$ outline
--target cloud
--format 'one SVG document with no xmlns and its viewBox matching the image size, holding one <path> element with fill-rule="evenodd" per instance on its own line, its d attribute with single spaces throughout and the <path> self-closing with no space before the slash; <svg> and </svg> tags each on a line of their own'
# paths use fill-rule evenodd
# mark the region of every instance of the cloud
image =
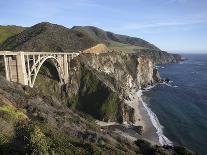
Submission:
<svg viewBox="0 0 207 155">
<path fill-rule="evenodd" d="M 188 0 L 169 0 L 165 2 L 172 3 L 186 3 L 190 1 Z"/>
<path fill-rule="evenodd" d="M 207 23 L 207 19 L 198 19 L 192 20 L 194 19 L 190 19 L 188 20 L 172 21 L 163 21 L 159 22 L 143 23 L 135 22 L 129 23 L 119 29 L 126 30 L 135 30 L 142 29 L 155 28 L 170 27 L 174 27 L 190 25 L 205 23 Z"/>
</svg>

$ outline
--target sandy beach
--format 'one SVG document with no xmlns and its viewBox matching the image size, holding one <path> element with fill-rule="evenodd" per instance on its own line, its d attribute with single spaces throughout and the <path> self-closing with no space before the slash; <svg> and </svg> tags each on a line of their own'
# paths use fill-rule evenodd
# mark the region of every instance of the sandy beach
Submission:
<svg viewBox="0 0 207 155">
<path fill-rule="evenodd" d="M 141 98 L 141 97 L 137 91 L 132 89 L 129 93 L 129 98 L 130 96 L 131 101 L 128 100 L 124 102 L 126 103 L 135 109 L 135 125 L 143 126 L 143 132 L 141 136 L 134 135 L 135 137 L 144 139 L 151 142 L 153 144 L 155 144 L 160 145 L 159 138 L 156 132 L 157 132 L 156 128 L 153 125 L 150 119 L 150 117 L 147 112 L 142 103 L 143 102 Z"/>
</svg>

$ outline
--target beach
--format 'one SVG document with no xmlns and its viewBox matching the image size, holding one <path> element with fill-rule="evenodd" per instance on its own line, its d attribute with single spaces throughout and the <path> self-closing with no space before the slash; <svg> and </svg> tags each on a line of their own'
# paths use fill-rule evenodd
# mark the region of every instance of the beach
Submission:
<svg viewBox="0 0 207 155">
<path fill-rule="evenodd" d="M 135 122 L 134 124 L 139 126 L 143 126 L 143 132 L 141 136 L 136 136 L 134 137 L 141 138 L 150 142 L 153 144 L 160 145 L 159 138 L 156 132 L 157 132 L 156 128 L 153 125 L 149 115 L 146 110 L 147 109 L 143 106 L 143 102 L 141 94 L 141 90 L 137 91 L 133 89 L 129 92 L 129 96 L 131 100 L 132 101 L 127 100 L 126 103 L 135 109 Z"/>
</svg>

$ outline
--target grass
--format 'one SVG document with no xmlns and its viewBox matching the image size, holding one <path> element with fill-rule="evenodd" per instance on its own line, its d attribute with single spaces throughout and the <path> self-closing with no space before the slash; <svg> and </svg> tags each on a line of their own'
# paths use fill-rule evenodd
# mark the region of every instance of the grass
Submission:
<svg viewBox="0 0 207 155">
<path fill-rule="evenodd" d="M 139 46 L 132 45 L 126 44 L 111 44 L 109 47 L 110 50 L 118 51 L 122 51 L 128 53 L 134 53 L 136 49 L 137 50 L 140 49 L 145 49 L 143 47 Z"/>
<path fill-rule="evenodd" d="M 7 39 L 10 37 L 20 33 L 26 29 L 27 28 L 16 26 L 0 26 L 0 44 L 1 44 Z"/>
<path fill-rule="evenodd" d="M 116 118 L 116 117 L 118 110 L 118 105 L 120 101 L 119 100 L 117 96 L 114 92 L 111 92 L 108 96 L 106 100 L 102 105 L 101 110 L 103 114 L 103 116 L 102 116 L 105 120 L 109 120 L 115 118 Z"/>
<path fill-rule="evenodd" d="M 8 120 L 15 121 L 24 120 L 28 118 L 26 114 L 25 115 L 25 111 L 21 110 L 19 110 L 13 106 L 8 104 L 6 105 L 2 105 L 4 106 L 0 107 L 0 112 L 5 119 Z"/>
<path fill-rule="evenodd" d="M 10 142 L 14 137 L 14 128 L 15 124 L 19 122 L 20 121 L 27 120 L 28 118 L 26 114 L 25 113 L 27 112 L 22 109 L 21 110 L 16 108 L 12 105 L 9 103 L 4 102 L 0 101 L 0 123 L 1 121 L 0 128 L 0 153 L 1 151 L 1 146 Z"/>
<path fill-rule="evenodd" d="M 24 131 L 24 138 L 27 144 L 26 147 L 26 148 L 30 153 L 30 151 L 35 154 L 39 154 L 48 152 L 48 146 L 46 137 L 42 131 L 37 125 L 32 124 L 27 126 L 26 126 L 23 131 Z"/>
</svg>

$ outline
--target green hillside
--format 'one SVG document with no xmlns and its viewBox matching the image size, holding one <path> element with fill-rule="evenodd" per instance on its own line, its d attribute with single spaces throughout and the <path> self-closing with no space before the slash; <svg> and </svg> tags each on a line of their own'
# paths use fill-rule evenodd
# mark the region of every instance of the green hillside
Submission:
<svg viewBox="0 0 207 155">
<path fill-rule="evenodd" d="M 35 25 L 27 29 L 21 33 L 9 38 L 1 45 L 1 49 L 4 50 L 12 50 L 16 51 L 20 50 L 27 51 L 36 51 L 55 52 L 53 51 L 60 52 L 77 52 L 77 51 L 86 49 L 96 45 L 98 43 L 85 34 L 65 27 L 60 25 L 44 22 Z"/>
<path fill-rule="evenodd" d="M 92 38 L 98 42 L 106 44 L 109 48 L 109 49 L 118 51 L 133 52 L 137 51 L 137 49 L 146 49 L 155 50 L 159 50 L 159 48 L 158 48 L 152 44 L 140 38 L 138 38 L 122 35 L 117 34 L 110 32 L 105 31 L 99 28 L 91 26 L 76 26 L 71 29 L 84 33 Z"/>
<path fill-rule="evenodd" d="M 71 29 L 65 27 L 60 25 L 43 22 L 26 29 L 22 27 L 12 26 L 0 26 L 0 38 L 1 50 L 14 50 L 37 51 L 46 51 L 51 52 L 55 51 L 64 52 L 73 52 L 86 49 L 94 46 L 99 43 L 105 44 L 111 50 L 128 52 L 136 52 L 142 49 L 154 50 L 159 51 L 159 48 L 148 42 L 140 38 L 138 38 L 122 35 L 117 34 L 110 32 L 105 31 L 99 28 L 91 26 L 76 26 Z"/>
<path fill-rule="evenodd" d="M 8 38 L 15 35 L 20 33 L 26 29 L 25 27 L 15 26 L 0 26 L 0 44 L 1 44 Z"/>
</svg>

